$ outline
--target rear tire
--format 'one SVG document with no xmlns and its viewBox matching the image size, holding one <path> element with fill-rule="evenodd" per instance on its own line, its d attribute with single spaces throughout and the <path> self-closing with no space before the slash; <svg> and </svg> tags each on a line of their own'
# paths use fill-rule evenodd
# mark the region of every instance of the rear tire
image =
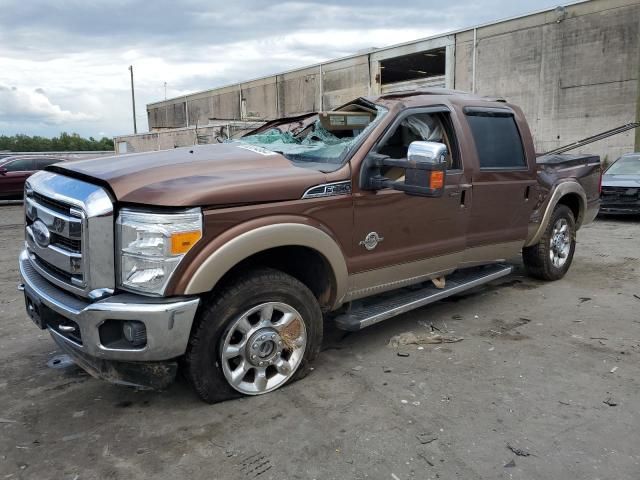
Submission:
<svg viewBox="0 0 640 480">
<path fill-rule="evenodd" d="M 194 326 L 184 359 L 185 375 L 201 399 L 210 404 L 246 395 L 255 395 L 267 393 L 306 376 L 310 369 L 309 365 L 317 356 L 321 348 L 323 323 L 320 307 L 313 293 L 298 280 L 280 271 L 266 268 L 252 271 L 230 283 L 203 305 Z"/>
<path fill-rule="evenodd" d="M 542 236 L 537 244 L 524 248 L 522 254 L 525 267 L 529 275 L 536 278 L 549 281 L 557 280 L 563 277 L 570 267 L 574 255 L 576 243 L 576 236 L 575 219 L 572 211 L 566 205 L 560 204 L 554 210 L 548 225 Z"/>
</svg>

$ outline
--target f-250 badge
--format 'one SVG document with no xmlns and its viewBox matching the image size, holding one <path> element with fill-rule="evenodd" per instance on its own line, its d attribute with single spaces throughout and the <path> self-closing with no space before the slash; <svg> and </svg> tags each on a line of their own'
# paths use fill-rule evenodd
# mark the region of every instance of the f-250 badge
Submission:
<svg viewBox="0 0 640 480">
<path fill-rule="evenodd" d="M 377 232 L 370 232 L 363 241 L 360 241 L 360 245 L 365 247 L 368 251 L 375 249 L 379 242 L 383 241 L 384 237 L 379 236 Z"/>
</svg>

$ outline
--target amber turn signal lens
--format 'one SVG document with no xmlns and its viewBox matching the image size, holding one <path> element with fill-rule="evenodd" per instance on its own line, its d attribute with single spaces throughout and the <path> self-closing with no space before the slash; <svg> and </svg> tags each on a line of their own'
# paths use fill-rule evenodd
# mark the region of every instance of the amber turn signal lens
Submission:
<svg viewBox="0 0 640 480">
<path fill-rule="evenodd" d="M 171 237 L 171 253 L 174 255 L 183 254 L 189 251 L 193 246 L 202 236 L 200 231 L 192 231 L 190 232 L 186 232 L 174 233 Z"/>
<path fill-rule="evenodd" d="M 430 177 L 430 189 L 438 190 L 436 189 L 442 189 L 444 185 L 444 172 L 440 171 L 432 171 Z"/>
</svg>

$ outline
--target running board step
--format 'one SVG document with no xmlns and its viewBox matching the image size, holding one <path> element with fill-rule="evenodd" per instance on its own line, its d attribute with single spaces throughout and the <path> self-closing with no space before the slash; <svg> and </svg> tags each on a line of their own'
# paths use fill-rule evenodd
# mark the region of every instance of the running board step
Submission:
<svg viewBox="0 0 640 480">
<path fill-rule="evenodd" d="M 335 321 L 338 328 L 349 331 L 356 331 L 387 319 L 465 291 L 510 274 L 514 270 L 512 266 L 500 264 L 470 268 L 457 271 L 446 277 L 445 289 L 437 289 L 430 281 L 426 287 L 417 290 L 403 289 L 353 302 L 351 310 L 336 317 Z"/>
</svg>

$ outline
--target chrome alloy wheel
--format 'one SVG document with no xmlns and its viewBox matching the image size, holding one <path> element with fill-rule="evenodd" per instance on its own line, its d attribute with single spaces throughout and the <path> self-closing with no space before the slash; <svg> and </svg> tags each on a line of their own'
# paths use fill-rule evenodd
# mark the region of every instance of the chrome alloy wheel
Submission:
<svg viewBox="0 0 640 480">
<path fill-rule="evenodd" d="M 285 383 L 293 376 L 302 361 L 307 343 L 307 334 L 305 325 L 299 312 L 288 304 L 277 302 L 267 302 L 254 307 L 244 313 L 232 322 L 222 339 L 221 352 L 222 369 L 227 381 L 235 390 L 247 395 L 256 395 L 273 391 Z"/>
<path fill-rule="evenodd" d="M 560 218 L 554 223 L 552 234 L 550 240 L 550 245 L 549 256 L 553 266 L 560 269 L 566 263 L 571 247 L 571 242 L 572 240 L 568 222 L 565 218 Z"/>
</svg>

